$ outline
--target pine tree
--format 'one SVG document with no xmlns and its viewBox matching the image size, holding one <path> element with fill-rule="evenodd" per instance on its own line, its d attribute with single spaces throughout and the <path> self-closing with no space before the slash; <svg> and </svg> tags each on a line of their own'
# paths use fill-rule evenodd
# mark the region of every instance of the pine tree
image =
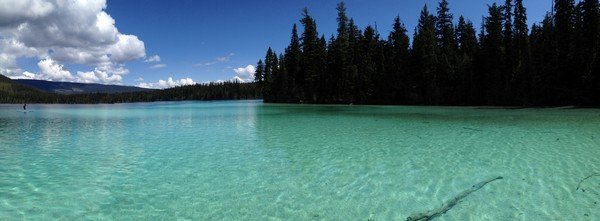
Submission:
<svg viewBox="0 0 600 221">
<path fill-rule="evenodd" d="M 350 29 L 349 24 L 349 19 L 346 13 L 346 9 L 345 5 L 342 0 L 337 6 L 337 20 L 338 24 L 337 31 L 337 38 L 331 43 L 334 44 L 332 55 L 333 62 L 331 67 L 331 73 L 334 74 L 333 78 L 338 79 L 333 85 L 334 89 L 335 97 L 344 97 L 344 94 L 348 92 L 350 85 L 351 77 L 348 71 L 350 65 L 349 60 L 350 60 L 349 47 L 349 33 Z"/>
<path fill-rule="evenodd" d="M 438 93 L 437 76 L 438 78 L 437 68 L 438 66 L 436 34 L 435 29 L 435 17 L 429 13 L 426 4 L 421 12 L 413 43 L 413 58 L 415 66 L 413 79 L 418 82 L 417 89 L 417 94 L 422 95 L 419 103 L 432 104 Z"/>
<path fill-rule="evenodd" d="M 574 0 L 555 0 L 555 15 L 554 19 L 555 29 L 555 40 L 557 43 L 557 57 L 560 62 L 557 65 L 556 73 L 557 75 L 556 79 L 551 83 L 552 95 L 554 98 L 556 105 L 563 105 L 570 104 L 569 101 L 573 99 L 575 95 L 573 90 L 576 86 L 576 82 L 579 77 L 578 73 L 573 73 L 571 68 L 575 67 L 573 58 L 575 33 L 574 31 L 575 5 Z"/>
<path fill-rule="evenodd" d="M 521 99 L 517 105 L 530 105 L 535 103 L 533 95 L 536 89 L 535 88 L 534 79 L 531 71 L 531 52 L 529 38 L 529 33 L 527 21 L 526 9 L 523 4 L 523 0 L 515 0 L 514 11 L 514 43 L 513 47 L 514 61 L 514 69 L 516 82 L 514 91 L 511 93 L 511 97 L 515 98 L 520 97 Z"/>
<path fill-rule="evenodd" d="M 265 86 L 265 88 L 269 88 L 271 85 L 273 74 L 272 70 L 273 70 L 272 64 L 273 65 L 272 57 L 273 51 L 271 47 L 269 47 L 265 56 L 265 69 L 264 73 L 263 82 Z"/>
<path fill-rule="evenodd" d="M 317 64 L 323 60 L 319 53 L 319 39 L 315 20 L 309 15 L 308 9 L 303 9 L 303 17 L 301 21 L 304 27 L 304 30 L 302 34 L 301 45 L 302 50 L 301 59 L 301 71 L 303 71 L 305 91 L 303 97 L 310 102 L 314 102 L 318 101 L 317 86 L 319 75 L 323 69 Z"/>
<path fill-rule="evenodd" d="M 438 51 L 438 76 L 436 84 L 439 90 L 434 96 L 437 99 L 436 103 L 444 103 L 453 102 L 457 94 L 455 85 L 457 85 L 457 77 L 455 73 L 456 65 L 456 59 L 457 44 L 453 21 L 453 16 L 450 12 L 447 0 L 442 0 L 437 8 L 436 33 L 439 50 Z"/>
<path fill-rule="evenodd" d="M 327 56 L 327 42 L 324 35 L 322 35 L 318 42 L 316 52 L 316 58 L 318 58 L 315 65 L 319 73 L 317 77 L 317 86 L 316 91 L 317 97 L 313 100 L 320 103 L 325 102 L 325 96 L 328 96 L 327 92 L 329 87 L 331 86 L 331 80 L 330 76 L 325 75 L 327 74 L 326 70 L 327 64 L 325 59 Z"/>
<path fill-rule="evenodd" d="M 255 74 L 255 80 L 258 84 L 262 86 L 262 84 L 264 80 L 264 67 L 265 69 L 262 59 L 260 59 L 257 64 L 257 66 Z"/>
<path fill-rule="evenodd" d="M 382 100 L 388 100 L 392 103 L 398 103 L 408 101 L 408 96 L 411 86 L 408 76 L 409 62 L 409 38 L 406 33 L 407 31 L 404 25 L 400 20 L 399 15 L 394 19 L 393 29 L 388 38 L 386 53 L 385 53 L 387 62 L 385 63 L 386 69 L 383 79 L 389 91 L 386 92 Z"/>
<path fill-rule="evenodd" d="M 531 32 L 530 39 L 532 58 L 533 79 L 534 93 L 533 97 L 536 104 L 554 105 L 556 99 L 553 88 L 557 78 L 556 73 L 556 63 L 558 63 L 556 50 L 557 46 L 554 36 L 555 31 L 551 14 L 547 14 L 540 25 L 534 25 Z"/>
<path fill-rule="evenodd" d="M 289 82 L 289 78 L 285 62 L 284 54 L 280 54 L 278 60 L 279 61 L 278 66 L 277 74 L 275 77 L 275 83 L 276 87 L 275 92 L 276 90 L 275 96 L 278 101 L 285 101 L 290 100 L 290 91 L 289 87 L 290 83 Z"/>
<path fill-rule="evenodd" d="M 356 91 L 357 84 L 356 80 L 359 74 L 358 70 L 359 54 L 359 41 L 362 37 L 362 33 L 360 29 L 356 26 L 354 20 L 351 18 L 348 25 L 349 29 L 348 35 L 349 37 L 349 45 L 348 50 L 349 58 L 347 70 L 348 75 L 347 79 L 342 79 L 345 81 L 345 85 L 342 89 L 342 94 L 339 100 L 344 103 L 352 103 L 355 101 L 354 94 L 355 89 Z"/>
<path fill-rule="evenodd" d="M 582 29 L 581 31 L 582 37 L 579 43 L 580 46 L 578 51 L 582 51 L 583 55 L 581 59 L 582 63 L 582 74 L 583 86 L 585 87 L 584 98 L 584 104 L 589 105 L 600 100 L 600 22 L 600 13 L 599 9 L 600 5 L 598 0 L 582 0 Z"/>
<path fill-rule="evenodd" d="M 360 40 L 360 47 L 359 52 L 360 56 L 358 68 L 360 74 L 357 76 L 356 83 L 357 87 L 355 93 L 356 102 L 363 104 L 367 103 L 371 100 L 373 93 L 374 95 L 375 81 L 378 79 L 377 74 L 377 65 L 376 61 L 378 37 L 377 37 L 375 29 L 371 26 L 367 26 L 364 31 L 361 39 Z"/>
<path fill-rule="evenodd" d="M 489 89 L 485 95 L 488 105 L 503 105 L 504 91 L 504 87 L 506 80 L 503 70 L 505 70 L 503 44 L 503 27 L 502 23 L 503 15 L 502 7 L 497 6 L 495 3 L 489 7 L 489 15 L 485 19 L 484 24 L 486 32 L 482 40 L 482 49 L 483 67 L 482 71 L 485 75 L 484 81 L 486 82 L 485 87 Z"/>
<path fill-rule="evenodd" d="M 303 76 L 300 68 L 301 60 L 301 56 L 302 52 L 300 46 L 300 40 L 298 35 L 297 28 L 296 24 L 294 24 L 292 30 L 290 44 L 287 48 L 284 56 L 285 64 L 285 68 L 287 71 L 289 78 L 287 82 L 288 86 L 289 93 L 289 97 L 290 101 L 297 101 L 300 99 L 304 85 L 304 76 Z"/>
<path fill-rule="evenodd" d="M 329 85 L 323 89 L 322 87 L 323 95 L 320 99 L 325 103 L 336 103 L 339 98 L 339 87 L 341 79 L 336 79 L 339 73 L 337 71 L 338 67 L 336 62 L 334 53 L 336 45 L 334 35 L 331 35 L 329 42 L 326 49 L 325 66 L 325 80 L 324 84 Z"/>
<path fill-rule="evenodd" d="M 505 66 L 504 75 L 505 82 L 503 93 L 502 91 L 504 97 L 502 99 L 506 105 L 514 102 L 514 98 L 509 94 L 516 89 L 515 85 L 516 79 L 515 54 L 514 50 L 513 21 L 513 7 L 512 0 L 506 0 L 504 6 L 504 12 L 503 17 L 504 17 L 503 40 L 503 47 L 505 54 L 504 59 Z"/>
<path fill-rule="evenodd" d="M 476 35 L 476 31 L 473 25 L 470 21 L 466 21 L 463 16 L 460 16 L 457 28 L 457 37 L 459 44 L 458 52 L 457 71 L 460 80 L 459 87 L 459 93 L 457 93 L 461 99 L 457 100 L 461 104 L 473 104 L 476 100 L 473 95 L 478 94 L 476 82 L 476 77 L 474 60 L 478 51 L 478 43 Z"/>
<path fill-rule="evenodd" d="M 269 47 L 265 56 L 264 72 L 263 77 L 263 83 L 262 87 L 263 91 L 263 96 L 264 96 L 266 100 L 275 100 L 274 94 L 276 91 L 276 87 L 274 83 L 274 78 L 276 74 L 277 76 L 277 68 L 278 64 L 276 55 L 273 51 L 271 47 Z"/>
</svg>

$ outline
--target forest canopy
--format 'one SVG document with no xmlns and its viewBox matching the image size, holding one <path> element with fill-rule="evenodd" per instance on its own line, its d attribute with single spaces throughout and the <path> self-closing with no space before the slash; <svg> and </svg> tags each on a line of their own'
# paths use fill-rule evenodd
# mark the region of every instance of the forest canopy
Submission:
<svg viewBox="0 0 600 221">
<path fill-rule="evenodd" d="M 519 106 L 600 105 L 600 62 L 598 57 L 600 46 L 600 17 L 598 0 L 554 0 L 553 12 L 548 12 L 543 21 L 536 23 L 530 28 L 527 24 L 527 12 L 522 0 L 506 0 L 503 6 L 495 3 L 488 6 L 488 12 L 477 31 L 473 23 L 462 16 L 452 15 L 448 0 L 441 0 L 432 13 L 427 6 L 423 7 L 411 40 L 405 27 L 399 17 L 395 19 L 392 31 L 383 36 L 372 25 L 361 29 L 356 26 L 353 19 L 347 15 L 344 1 L 337 5 L 337 35 L 327 38 L 317 32 L 317 23 L 306 8 L 302 12 L 299 29 L 296 23 L 292 27 L 290 45 L 279 55 L 269 47 L 264 59 L 259 60 L 257 65 L 256 82 L 266 102 L 307 103 L 457 105 L 508 105 Z"/>
</svg>

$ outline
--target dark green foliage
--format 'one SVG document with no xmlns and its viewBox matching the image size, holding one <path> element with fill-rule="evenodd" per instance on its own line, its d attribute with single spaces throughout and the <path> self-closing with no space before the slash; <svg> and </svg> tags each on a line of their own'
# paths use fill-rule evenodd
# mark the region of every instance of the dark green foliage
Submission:
<svg viewBox="0 0 600 221">
<path fill-rule="evenodd" d="M 413 62 L 414 68 L 413 77 L 417 83 L 416 87 L 418 97 L 415 98 L 416 103 L 434 104 L 440 89 L 437 84 L 439 82 L 437 69 L 438 67 L 437 47 L 435 29 L 435 17 L 429 13 L 426 5 L 422 10 L 413 42 Z"/>
<path fill-rule="evenodd" d="M 292 40 L 275 71 L 269 72 L 269 62 L 265 62 L 264 82 L 272 72 L 276 80 L 263 91 L 267 102 L 297 102 L 320 103 L 463 105 L 600 105 L 600 13 L 598 0 L 582 0 L 577 4 L 572 0 L 553 0 L 556 7 L 543 21 L 529 29 L 523 0 L 505 0 L 503 5 L 492 4 L 482 22 L 478 38 L 472 22 L 459 16 L 456 27 L 447 0 L 441 0 L 437 8 L 437 14 L 432 16 L 426 5 L 422 10 L 411 44 L 405 29 L 398 16 L 394 22 L 392 31 L 384 41 L 371 25 L 362 30 L 355 26 L 353 19 L 348 17 L 344 3 L 340 2 L 337 7 L 337 35 L 331 36 L 328 42 L 318 35 L 315 22 L 305 8 L 301 22 L 304 28 L 299 40 L 295 25 L 292 34 Z"/>
<path fill-rule="evenodd" d="M 434 98 L 433 100 L 435 104 L 447 104 L 456 103 L 457 97 L 447 96 L 448 95 L 456 95 L 458 90 L 458 76 L 456 75 L 457 45 L 456 37 L 453 22 L 453 16 L 450 12 L 449 5 L 447 0 L 442 0 L 437 8 L 436 27 L 436 32 L 438 47 L 439 48 L 437 57 L 438 59 L 438 63 L 436 83 L 437 87 L 436 93 L 432 94 Z M 445 99 L 439 99 L 443 97 Z"/>
<path fill-rule="evenodd" d="M 600 19 L 599 0 L 583 0 L 581 3 L 581 26 L 578 32 L 582 35 L 577 45 L 577 51 L 581 53 L 579 58 L 582 76 L 582 87 L 585 89 L 583 93 L 583 103 L 588 104 L 592 104 L 597 103 L 600 99 L 600 28 Z"/>
<path fill-rule="evenodd" d="M 357 61 L 358 73 L 361 73 L 355 77 L 355 84 L 356 88 L 353 98 L 353 102 L 362 103 L 366 103 L 371 100 L 374 93 L 377 82 L 376 81 L 382 77 L 379 75 L 378 64 L 379 58 L 378 43 L 378 38 L 373 27 L 368 26 L 365 30 L 359 42 L 359 46 L 357 54 L 359 55 Z"/>
<path fill-rule="evenodd" d="M 410 44 L 406 29 L 400 20 L 399 16 L 397 16 L 394 21 L 393 28 L 384 47 L 384 55 L 386 59 L 384 64 L 386 68 L 382 80 L 384 84 L 382 85 L 383 89 L 378 98 L 384 103 L 406 102 L 410 98 L 409 94 L 414 93 L 412 90 L 414 83 L 409 77 L 410 71 L 410 64 L 409 60 L 410 56 Z"/>
<path fill-rule="evenodd" d="M 535 84 L 531 67 L 531 51 L 529 37 L 529 30 L 527 24 L 527 20 L 526 9 L 523 5 L 523 0 L 515 0 L 514 9 L 514 25 L 512 50 L 511 52 L 514 57 L 511 61 L 513 73 L 514 83 L 511 91 L 510 92 L 511 97 L 516 98 L 514 97 L 522 96 L 522 100 L 521 104 L 526 105 L 534 105 Z M 519 105 L 518 101 L 513 99 L 514 105 Z"/>
<path fill-rule="evenodd" d="M 295 23 L 293 26 L 291 40 L 289 45 L 285 52 L 284 59 L 284 68 L 286 69 L 288 80 L 286 81 L 289 97 L 282 99 L 288 102 L 297 102 L 300 98 L 300 88 L 302 88 L 304 80 L 300 67 L 301 55 L 300 40 L 297 31 L 297 27 Z"/>
<path fill-rule="evenodd" d="M 316 98 L 313 98 L 313 102 L 323 102 L 328 95 L 327 92 L 329 90 L 325 89 L 331 85 L 329 84 L 336 81 L 323 73 L 327 71 L 326 70 L 327 61 L 325 60 L 327 56 L 327 42 L 324 35 L 319 39 L 317 46 L 316 54 L 316 58 L 318 58 L 315 63 L 318 70 L 317 83 L 316 94 L 317 94 Z"/>
<path fill-rule="evenodd" d="M 555 9 L 554 22 L 555 28 L 554 35 L 554 39 L 557 43 L 557 58 L 560 62 L 556 64 L 556 77 L 552 81 L 549 89 L 554 101 L 558 104 L 571 99 L 575 96 L 574 91 L 575 87 L 577 86 L 578 78 L 572 70 L 575 60 L 574 61 L 575 25 L 575 4 L 574 0 L 555 0 Z"/>
<path fill-rule="evenodd" d="M 475 66 L 474 62 L 478 52 L 479 47 L 476 35 L 476 32 L 473 25 L 470 21 L 467 21 L 461 16 L 458 23 L 456 31 L 458 43 L 457 67 L 456 72 L 458 76 L 456 99 L 457 104 L 473 104 L 477 98 L 473 95 L 476 95 L 480 89 L 478 88 L 479 84 L 478 80 L 481 74 L 476 72 Z"/>
<path fill-rule="evenodd" d="M 516 91 L 516 66 L 514 42 L 513 15 L 513 0 L 506 0 L 504 6 L 504 11 L 503 15 L 504 21 L 503 36 L 504 46 L 503 44 L 504 50 L 504 77 L 505 81 L 503 86 L 503 90 L 502 94 L 504 95 L 503 99 L 506 104 L 510 104 L 510 100 L 511 92 Z"/>
<path fill-rule="evenodd" d="M 344 83 L 342 89 L 342 93 L 340 97 L 337 101 L 339 103 L 348 103 L 354 100 L 353 94 L 355 94 L 356 86 L 357 82 L 355 81 L 360 73 L 358 72 L 359 52 L 360 46 L 359 42 L 362 37 L 362 33 L 359 28 L 355 25 L 354 21 L 351 17 L 349 24 L 349 46 L 348 50 L 349 58 L 347 70 L 347 77 L 344 78 Z"/>
<path fill-rule="evenodd" d="M 505 53 L 503 45 L 504 41 L 503 34 L 503 27 L 502 22 L 503 16 L 502 7 L 497 6 L 495 3 L 489 7 L 489 16 L 484 19 L 485 35 L 481 41 L 481 55 L 482 63 L 481 72 L 484 78 L 484 91 L 482 91 L 485 97 L 484 103 L 490 105 L 497 103 L 505 103 L 504 90 L 507 81 L 505 73 Z"/>
<path fill-rule="evenodd" d="M 337 6 L 337 21 L 338 25 L 337 30 L 337 38 L 331 37 L 329 46 L 328 47 L 325 41 L 325 45 L 327 55 L 326 66 L 326 76 L 323 76 L 324 82 L 320 82 L 321 84 L 325 84 L 326 86 L 320 90 L 321 94 L 320 98 L 317 102 L 321 103 L 340 102 L 343 100 L 345 102 L 351 102 L 353 98 L 351 94 L 354 79 L 353 72 L 353 66 L 351 54 L 353 47 L 356 42 L 356 28 L 353 23 L 353 21 L 349 19 L 346 13 L 346 8 L 344 2 L 340 2 Z"/>
<path fill-rule="evenodd" d="M 310 16 L 306 7 L 303 11 L 303 17 L 301 21 L 304 27 L 301 40 L 301 47 L 302 51 L 301 56 L 301 64 L 300 69 L 304 76 L 303 89 L 303 94 L 301 97 L 301 101 L 312 102 L 318 102 L 318 81 L 321 77 L 319 75 L 323 72 L 324 68 L 322 65 L 324 57 L 321 52 L 321 44 L 319 39 L 315 20 Z"/>
<path fill-rule="evenodd" d="M 194 100 L 224 100 L 247 99 L 258 99 L 262 98 L 254 83 L 227 82 L 219 83 L 212 83 L 178 87 L 168 89 L 143 92 L 108 94 L 99 93 L 87 94 L 64 95 L 42 92 L 13 82 L 0 74 L 0 103 L 64 103 L 68 104 L 83 103 L 87 104 L 104 103 L 118 103 L 141 102 Z"/>
<path fill-rule="evenodd" d="M 255 76 L 255 80 L 258 84 L 262 86 L 263 80 L 264 82 L 265 72 L 265 67 L 263 62 L 262 59 L 258 61 Z"/>
<path fill-rule="evenodd" d="M 531 64 L 534 72 L 534 81 L 531 85 L 535 88 L 534 93 L 534 99 L 536 100 L 536 104 L 546 104 L 553 103 L 555 98 L 553 94 L 554 82 L 556 82 L 556 65 L 558 62 L 556 51 L 557 45 L 553 37 L 554 29 L 552 18 L 550 14 L 548 14 L 540 25 L 533 25 L 530 37 L 531 42 L 532 58 Z"/>
</svg>

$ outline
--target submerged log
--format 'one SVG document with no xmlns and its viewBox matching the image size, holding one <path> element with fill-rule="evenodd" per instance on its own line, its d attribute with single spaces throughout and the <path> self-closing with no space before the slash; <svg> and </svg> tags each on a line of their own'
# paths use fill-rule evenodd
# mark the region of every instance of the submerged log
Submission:
<svg viewBox="0 0 600 221">
<path fill-rule="evenodd" d="M 428 221 L 446 212 L 456 205 L 460 200 L 464 198 L 468 195 L 480 189 L 487 184 L 496 180 L 502 179 L 504 178 L 500 176 L 486 180 L 474 185 L 469 189 L 462 192 L 453 198 L 442 205 L 441 207 L 422 213 L 413 214 L 406 219 L 408 221 Z"/>
<path fill-rule="evenodd" d="M 596 176 L 600 176 L 600 173 L 596 173 L 592 174 L 586 177 L 579 182 L 578 185 L 576 189 L 576 191 L 580 189 L 581 185 L 584 181 L 588 179 Z M 584 191 L 586 190 L 582 189 L 583 192 L 586 192 Z"/>
</svg>

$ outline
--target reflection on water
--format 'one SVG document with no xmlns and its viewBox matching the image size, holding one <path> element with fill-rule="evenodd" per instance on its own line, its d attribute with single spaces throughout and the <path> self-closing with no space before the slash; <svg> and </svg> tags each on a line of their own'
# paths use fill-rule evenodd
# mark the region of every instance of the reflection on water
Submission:
<svg viewBox="0 0 600 221">
<path fill-rule="evenodd" d="M 233 102 L 195 102 L 104 105 L 31 105 L 34 111 L 26 114 L 15 111 L 20 106 L 0 105 L 0 220 L 31 219 L 137 219 L 256 220 L 270 219 L 297 220 L 404 220 L 409 215 L 435 208 L 478 182 L 497 176 L 505 177 L 469 195 L 437 220 L 594 220 L 600 218 L 600 177 L 593 177 L 580 184 L 585 191 L 575 189 L 584 177 L 600 171 L 600 111 L 593 109 L 528 109 L 516 110 L 438 107 L 330 106 L 263 104 L 259 101 L 237 101 Z"/>
</svg>

